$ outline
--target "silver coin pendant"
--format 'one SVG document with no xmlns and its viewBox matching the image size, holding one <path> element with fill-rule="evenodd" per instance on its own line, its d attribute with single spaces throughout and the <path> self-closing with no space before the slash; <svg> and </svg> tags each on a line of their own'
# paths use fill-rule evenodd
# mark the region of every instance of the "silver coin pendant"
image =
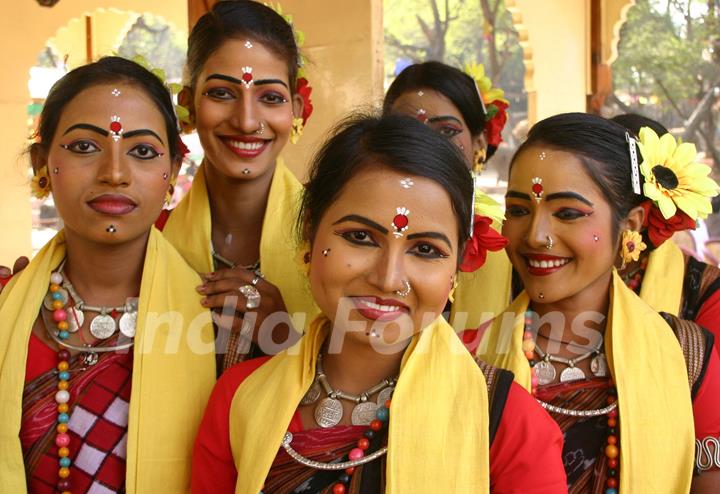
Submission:
<svg viewBox="0 0 720 494">
<path fill-rule="evenodd" d="M 599 377 L 607 377 L 608 373 L 608 366 L 607 361 L 605 355 L 601 353 L 595 356 L 591 361 L 590 367 L 592 372 L 594 376 Z"/>
<path fill-rule="evenodd" d="M 125 312 L 120 318 L 118 323 L 120 331 L 123 335 L 129 338 L 133 338 L 136 334 L 137 312 L 133 311 L 134 312 Z"/>
<path fill-rule="evenodd" d="M 104 314 L 100 314 L 92 319 L 90 326 L 90 332 L 95 338 L 102 339 L 107 339 L 115 333 L 116 329 L 116 324 L 114 319 L 110 315 Z"/>
<path fill-rule="evenodd" d="M 394 386 L 389 386 L 380 391 L 377 397 L 376 402 L 378 406 L 383 406 L 387 400 L 390 400 L 394 391 Z"/>
<path fill-rule="evenodd" d="M 319 398 L 321 394 L 321 388 L 317 380 L 314 380 L 311 386 L 305 394 L 302 399 L 300 403 L 302 405 L 308 405 L 316 402 Z"/>
<path fill-rule="evenodd" d="M 543 360 L 538 362 L 533 366 L 533 370 L 538 379 L 538 385 L 546 385 L 551 383 L 555 380 L 557 375 L 556 370 L 553 364 L 547 361 Z"/>
<path fill-rule="evenodd" d="M 560 382 L 568 382 L 580 380 L 587 378 L 584 373 L 580 368 L 576 367 L 568 367 L 561 372 L 560 378 Z"/>
<path fill-rule="evenodd" d="M 343 416 L 343 408 L 340 401 L 326 396 L 318 405 L 315 409 L 314 414 L 315 421 L 320 427 L 327 428 L 333 427 L 339 423 Z"/>
<path fill-rule="evenodd" d="M 354 407 L 352 412 L 351 419 L 353 425 L 369 425 L 375 418 L 376 411 L 378 407 L 376 403 L 368 401 L 359 404 Z"/>
</svg>

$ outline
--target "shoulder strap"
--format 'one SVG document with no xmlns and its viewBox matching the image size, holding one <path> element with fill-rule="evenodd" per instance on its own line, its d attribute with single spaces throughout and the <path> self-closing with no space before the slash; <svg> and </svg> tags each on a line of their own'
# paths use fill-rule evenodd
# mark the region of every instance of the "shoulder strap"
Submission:
<svg viewBox="0 0 720 494">
<path fill-rule="evenodd" d="M 511 385 L 514 379 L 514 374 L 510 371 L 495 367 L 481 360 L 476 357 L 475 360 L 485 377 L 487 386 L 489 409 L 489 441 L 491 446 L 497 431 L 504 409 Z"/>
<path fill-rule="evenodd" d="M 672 329 L 678 340 L 682 349 L 685 358 L 689 384 L 692 394 L 692 398 L 694 399 L 703 381 L 706 367 L 713 350 L 714 340 L 713 334 L 692 321 L 682 319 L 664 312 L 660 313 L 668 324 Z"/>
</svg>

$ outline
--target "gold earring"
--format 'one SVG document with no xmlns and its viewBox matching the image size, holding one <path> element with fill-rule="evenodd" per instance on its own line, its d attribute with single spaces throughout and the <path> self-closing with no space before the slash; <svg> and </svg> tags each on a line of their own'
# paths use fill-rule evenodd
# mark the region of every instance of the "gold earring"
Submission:
<svg viewBox="0 0 720 494">
<path fill-rule="evenodd" d="M 173 194 L 174 194 L 174 190 L 176 179 L 172 179 L 169 184 L 168 191 L 167 189 L 165 200 L 165 204 L 169 206 L 172 200 Z"/>
<path fill-rule="evenodd" d="M 485 168 L 486 156 L 487 155 L 486 150 L 483 148 L 475 151 L 473 157 L 473 171 L 478 175 L 482 173 Z"/>
<path fill-rule="evenodd" d="M 31 186 L 33 196 L 39 199 L 43 199 L 47 197 L 51 191 L 47 165 L 45 165 L 39 169 L 32 179 Z"/>
<path fill-rule="evenodd" d="M 299 140 L 303 132 L 303 118 L 297 117 L 293 119 L 292 127 L 291 131 L 290 140 L 292 144 L 296 144 Z"/>
<path fill-rule="evenodd" d="M 634 261 L 638 261 L 641 253 L 643 251 L 648 247 L 643 241 L 642 236 L 637 232 L 629 229 L 622 232 L 620 256 L 622 263 L 620 270 L 625 268 L 626 264 Z"/>
</svg>

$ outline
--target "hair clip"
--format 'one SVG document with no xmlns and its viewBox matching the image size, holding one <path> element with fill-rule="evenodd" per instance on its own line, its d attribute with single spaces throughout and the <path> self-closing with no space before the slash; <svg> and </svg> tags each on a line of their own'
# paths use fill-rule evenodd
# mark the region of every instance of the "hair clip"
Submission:
<svg viewBox="0 0 720 494">
<path fill-rule="evenodd" d="M 633 190 L 635 194 L 640 195 L 641 193 L 640 172 L 639 169 L 637 152 L 636 141 L 628 132 L 625 132 L 625 137 L 628 144 L 631 162 L 631 172 L 632 184 Z"/>
</svg>

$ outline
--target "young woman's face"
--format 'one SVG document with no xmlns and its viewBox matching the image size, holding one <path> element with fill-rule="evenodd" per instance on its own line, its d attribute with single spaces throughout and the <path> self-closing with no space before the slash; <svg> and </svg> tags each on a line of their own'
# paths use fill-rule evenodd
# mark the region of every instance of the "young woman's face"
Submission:
<svg viewBox="0 0 720 494">
<path fill-rule="evenodd" d="M 455 276 L 458 250 L 458 226 L 449 195 L 439 184 L 426 178 L 402 175 L 377 163 L 364 168 L 348 181 L 321 219 L 312 245 L 310 279 L 313 294 L 320 308 L 335 324 L 335 329 L 343 332 L 350 338 L 376 342 L 393 342 L 402 340 L 434 320 L 443 310 Z M 380 337 L 367 336 L 374 333 Z"/>
<path fill-rule="evenodd" d="M 578 158 L 568 152 L 534 146 L 524 150 L 516 159 L 511 170 L 506 198 L 506 219 L 502 233 L 510 240 L 506 250 L 513 265 L 519 274 L 530 297 L 536 302 L 551 303 L 568 299 L 586 290 L 606 289 L 617 252 L 617 246 L 612 237 L 612 211 L 600 190 L 586 171 Z"/>
<path fill-rule="evenodd" d="M 255 178 L 273 170 L 277 157 L 289 138 L 293 120 L 293 103 L 286 61 L 257 41 L 242 39 L 231 39 L 226 41 L 206 61 L 197 79 L 193 95 L 193 107 L 195 125 L 205 153 L 205 161 L 222 175 L 232 179 Z"/>
<path fill-rule="evenodd" d="M 63 109 L 53 138 L 45 155 L 46 161 L 34 165 L 47 164 L 55 204 L 68 232 L 92 241 L 103 243 L 115 243 L 130 240 L 146 234 L 162 209 L 170 182 L 178 167 L 172 163 L 165 121 L 154 101 L 142 90 L 133 85 L 121 84 L 101 84 L 81 91 Z"/>
<path fill-rule="evenodd" d="M 441 93 L 432 89 L 420 89 L 406 92 L 396 99 L 391 108 L 393 113 L 417 118 L 425 123 L 459 147 L 465 157 L 469 169 L 472 165 L 474 151 L 485 143 L 473 137 L 459 109 L 445 96 Z"/>
</svg>

